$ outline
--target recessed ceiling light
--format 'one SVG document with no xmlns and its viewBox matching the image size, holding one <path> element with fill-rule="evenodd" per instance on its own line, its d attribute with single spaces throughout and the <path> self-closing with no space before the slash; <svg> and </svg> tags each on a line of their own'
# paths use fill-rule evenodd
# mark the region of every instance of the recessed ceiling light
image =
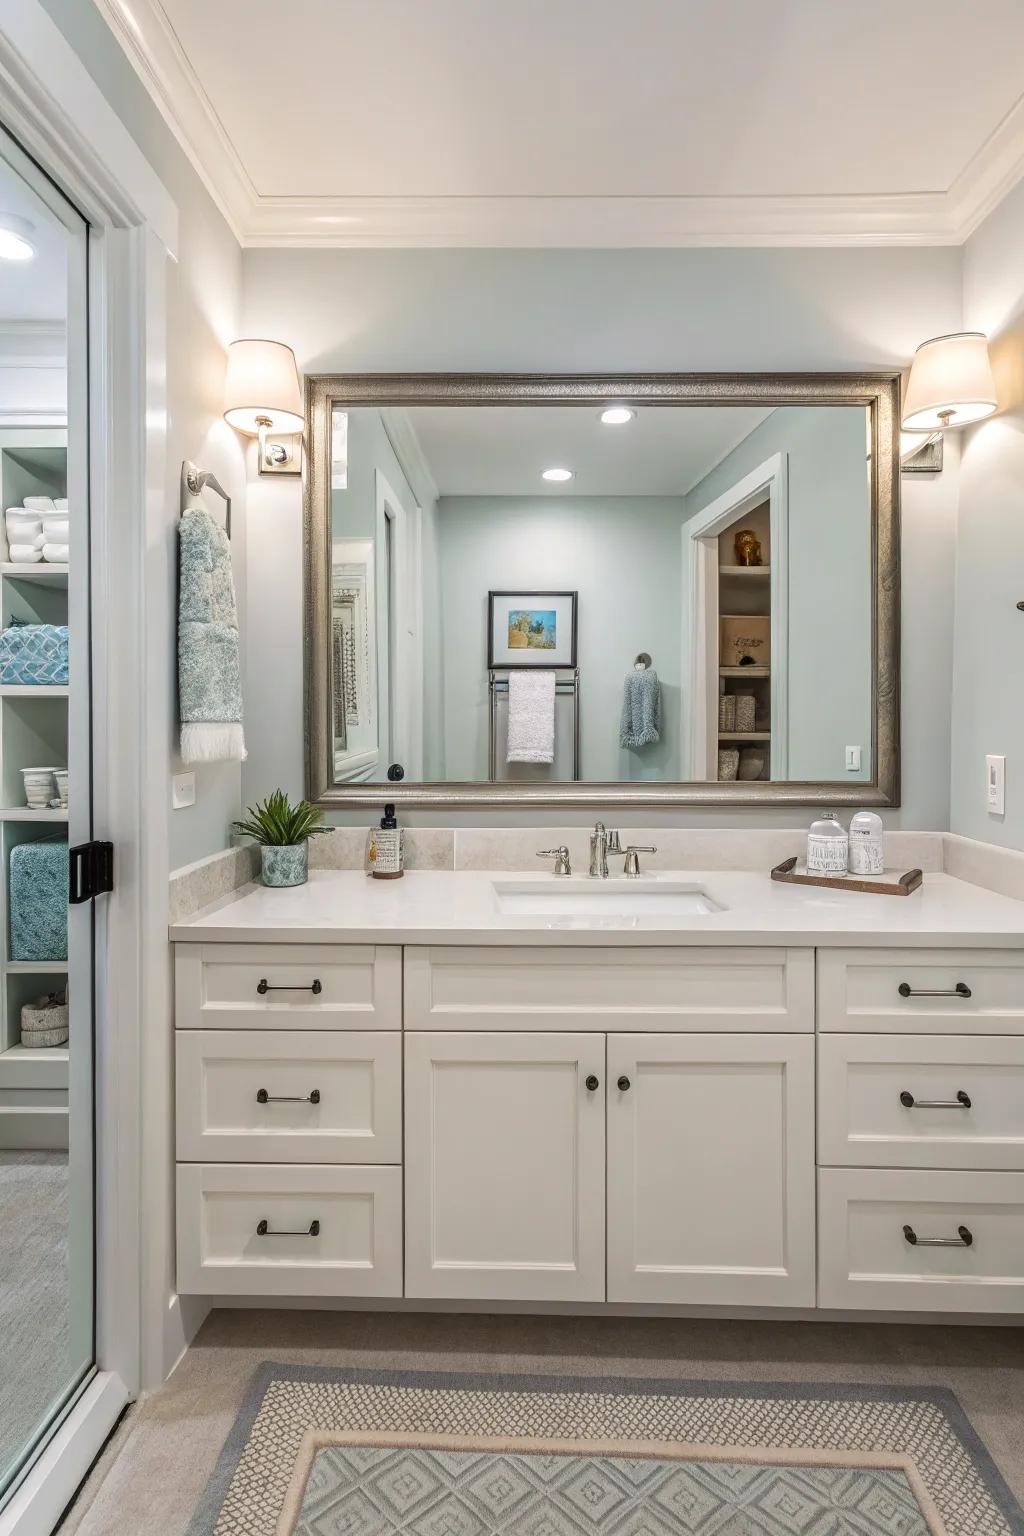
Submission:
<svg viewBox="0 0 1024 1536">
<path fill-rule="evenodd" d="M 575 474 L 572 470 L 562 467 L 552 467 L 542 472 L 542 477 L 545 481 L 554 482 L 565 482 L 571 480 Z"/>
<path fill-rule="evenodd" d="M 32 259 L 36 253 L 30 237 L 34 229 L 33 224 L 27 220 L 11 214 L 0 213 L 0 259 L 12 261 L 24 261 Z"/>
<path fill-rule="evenodd" d="M 609 425 L 619 425 L 626 424 L 635 417 L 636 411 L 624 406 L 612 406 L 602 411 L 600 417 L 601 423 Z"/>
</svg>

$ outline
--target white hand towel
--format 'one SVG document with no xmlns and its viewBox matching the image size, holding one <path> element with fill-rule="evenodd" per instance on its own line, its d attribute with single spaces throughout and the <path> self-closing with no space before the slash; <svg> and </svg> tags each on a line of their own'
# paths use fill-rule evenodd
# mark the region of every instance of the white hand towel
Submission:
<svg viewBox="0 0 1024 1536">
<path fill-rule="evenodd" d="M 65 564 L 69 563 L 69 544 L 45 543 L 42 549 L 42 558 L 48 562 Z"/>
<path fill-rule="evenodd" d="M 55 498 L 53 504 L 55 509 L 67 512 L 68 508 L 68 498 Z"/>
<path fill-rule="evenodd" d="M 69 519 L 55 515 L 44 515 L 42 521 L 42 530 L 46 542 L 63 543 L 69 542 Z"/>
<path fill-rule="evenodd" d="M 23 504 L 26 509 L 33 510 L 39 512 L 52 512 L 54 509 L 54 502 L 50 497 L 42 496 L 29 496 L 24 498 Z"/>
<path fill-rule="evenodd" d="M 508 692 L 507 762 L 552 763 L 554 759 L 555 693 L 556 675 L 552 670 L 537 670 L 510 671 Z"/>
<path fill-rule="evenodd" d="M 12 564 L 27 564 L 39 562 L 43 557 L 42 549 L 29 545 L 12 544 L 9 548 L 9 558 Z"/>
</svg>

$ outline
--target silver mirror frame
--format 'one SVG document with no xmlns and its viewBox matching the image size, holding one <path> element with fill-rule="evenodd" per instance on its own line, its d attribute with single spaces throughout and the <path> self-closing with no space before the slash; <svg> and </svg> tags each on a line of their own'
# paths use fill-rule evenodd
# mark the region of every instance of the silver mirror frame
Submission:
<svg viewBox="0 0 1024 1536">
<path fill-rule="evenodd" d="M 457 374 L 325 374 L 306 376 L 305 581 L 305 742 L 308 798 L 326 810 L 379 806 L 388 801 L 400 806 L 450 810 L 482 808 L 715 807 L 827 804 L 838 807 L 897 807 L 900 803 L 900 654 L 899 373 L 852 374 L 637 374 L 609 375 Z M 330 726 L 330 428 L 332 407 L 540 405 L 594 407 L 606 402 L 644 406 L 685 404 L 696 406 L 864 405 L 869 414 L 873 581 L 873 781 L 847 785 L 837 781 L 505 784 L 460 782 L 335 785 Z"/>
</svg>

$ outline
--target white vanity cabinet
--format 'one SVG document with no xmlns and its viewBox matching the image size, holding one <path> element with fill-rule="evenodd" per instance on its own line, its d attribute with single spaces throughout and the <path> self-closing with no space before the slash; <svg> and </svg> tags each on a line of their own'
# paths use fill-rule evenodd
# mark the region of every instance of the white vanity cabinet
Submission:
<svg viewBox="0 0 1024 1536">
<path fill-rule="evenodd" d="M 709 1305 L 811 1307 L 815 1301 L 814 1172 L 814 1040 L 812 1035 L 666 1035 L 610 1035 L 608 1044 L 608 1301 Z"/>
<path fill-rule="evenodd" d="M 405 1299 L 410 1305 L 594 1306 L 1001 1315 L 1024 1313 L 1024 949 L 528 943 L 403 945 L 180 942 L 176 949 L 178 1290 L 221 1297 Z"/>
<path fill-rule="evenodd" d="M 458 1033 L 419 1032 L 406 1036 L 406 1295 L 413 1298 L 575 1301 L 602 1301 L 605 1294 L 605 1036 L 597 1033 L 467 1031 Z"/>
</svg>

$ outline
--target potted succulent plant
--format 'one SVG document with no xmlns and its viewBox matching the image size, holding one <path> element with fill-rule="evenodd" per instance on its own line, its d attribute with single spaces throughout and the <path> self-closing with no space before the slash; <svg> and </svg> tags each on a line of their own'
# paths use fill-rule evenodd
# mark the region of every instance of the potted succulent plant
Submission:
<svg viewBox="0 0 1024 1536">
<path fill-rule="evenodd" d="M 281 888 L 304 884 L 308 877 L 308 841 L 310 837 L 331 830 L 323 824 L 322 812 L 304 799 L 293 805 L 282 790 L 276 790 L 263 802 L 249 808 L 244 819 L 234 822 L 234 829 L 238 834 L 251 838 L 260 846 L 262 884 Z"/>
</svg>

